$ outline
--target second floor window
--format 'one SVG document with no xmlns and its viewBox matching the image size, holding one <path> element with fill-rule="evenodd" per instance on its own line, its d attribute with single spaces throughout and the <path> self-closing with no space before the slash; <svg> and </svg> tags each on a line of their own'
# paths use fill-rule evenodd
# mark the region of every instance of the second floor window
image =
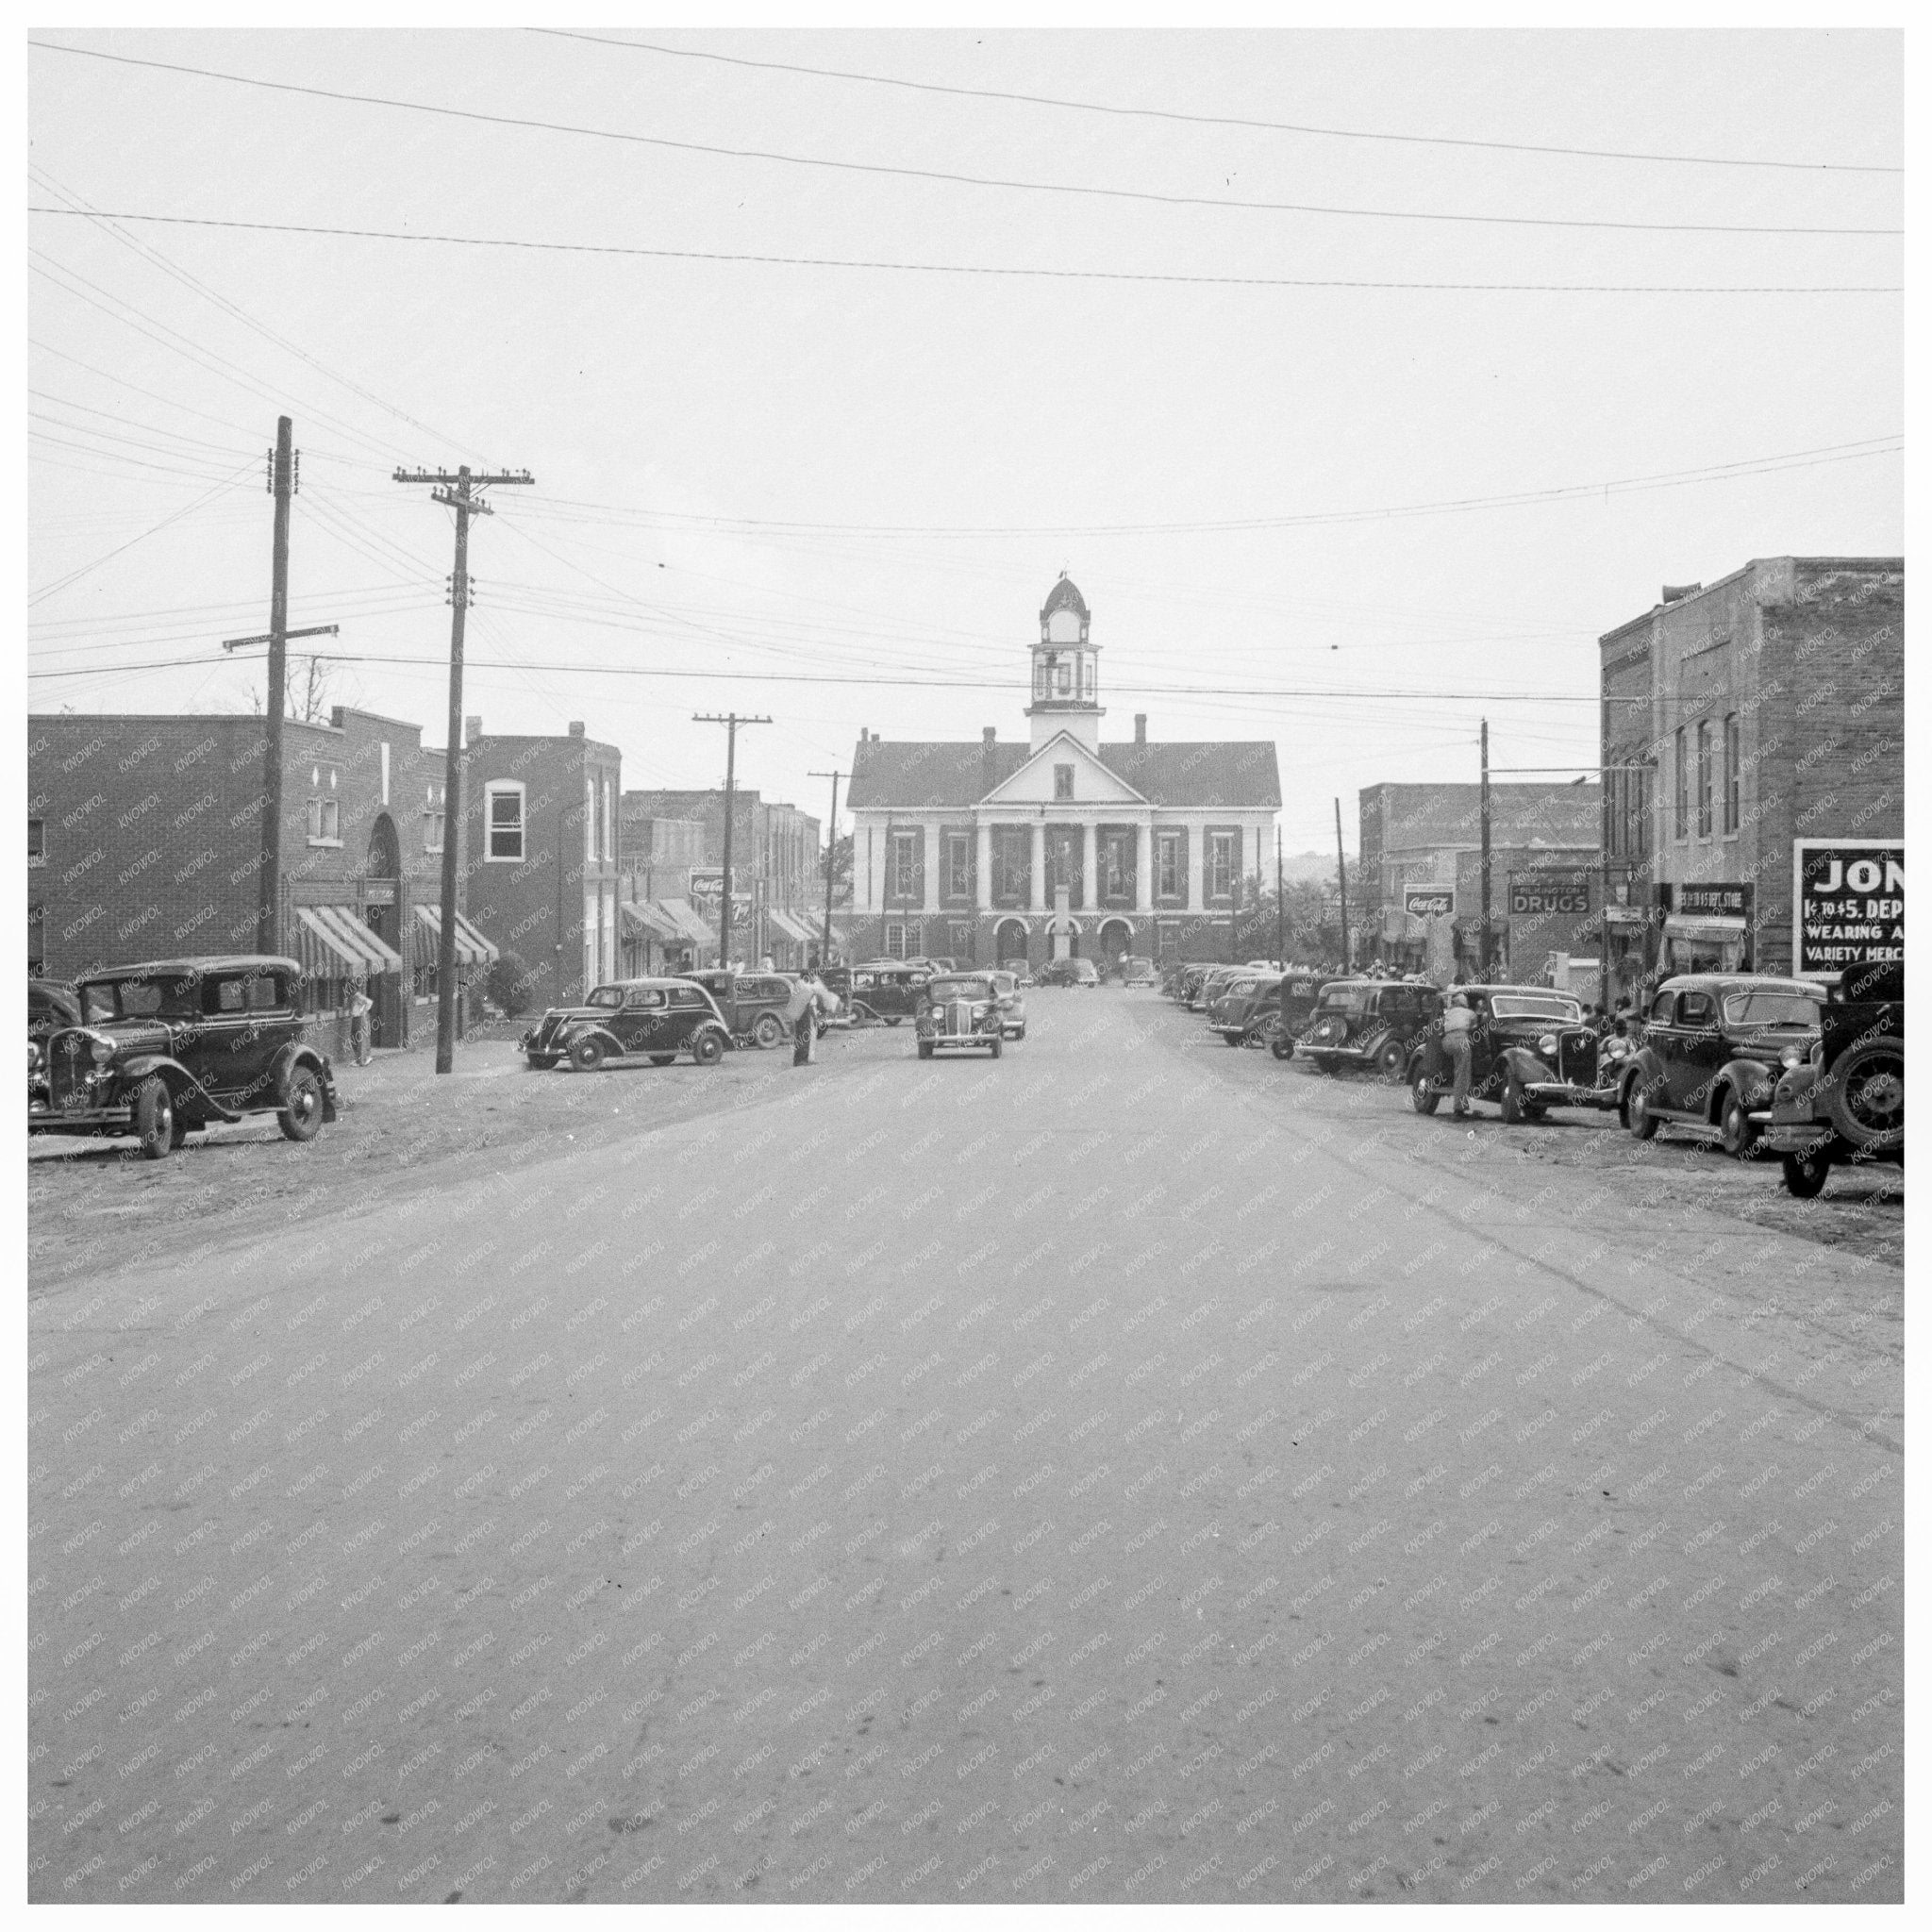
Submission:
<svg viewBox="0 0 1932 1932">
<path fill-rule="evenodd" d="M 1724 787 L 1723 828 L 1725 834 L 1737 833 L 1740 824 L 1740 732 L 1739 716 L 1733 712 L 1724 720 Z"/>
<path fill-rule="evenodd" d="M 1186 896 L 1185 834 L 1177 831 L 1158 834 L 1157 889 L 1162 898 L 1180 899 Z"/>
<path fill-rule="evenodd" d="M 1680 725 L 1674 736 L 1674 839 L 1682 840 L 1689 838 L 1690 823 L 1689 806 L 1690 779 L 1688 758 L 1687 731 Z"/>
<path fill-rule="evenodd" d="M 1118 830 L 1102 834 L 1100 860 L 1102 892 L 1110 899 L 1124 899 L 1131 896 L 1134 889 L 1132 833 Z"/>
<path fill-rule="evenodd" d="M 1211 832 L 1208 836 L 1207 863 L 1207 895 L 1213 899 L 1232 898 L 1238 869 L 1238 832 Z"/>
<path fill-rule="evenodd" d="M 923 899 L 923 831 L 896 831 L 893 836 L 889 876 L 889 891 L 895 900 L 908 902 Z"/>
<path fill-rule="evenodd" d="M 1031 831 L 1024 827 L 997 827 L 993 832 L 993 895 L 1002 904 L 1019 905 L 1024 902 L 1030 891 Z"/>
<path fill-rule="evenodd" d="M 442 786 L 426 783 L 423 824 L 424 849 L 425 854 L 438 855 L 444 849 L 445 819 Z"/>
<path fill-rule="evenodd" d="M 487 861 L 518 862 L 524 860 L 525 841 L 525 789 L 521 781 L 492 781 L 485 787 Z"/>
<path fill-rule="evenodd" d="M 946 888 L 948 896 L 956 898 L 971 897 L 974 888 L 974 834 L 965 832 L 951 832 L 946 835 Z"/>
<path fill-rule="evenodd" d="M 318 763 L 311 767 L 311 790 L 307 808 L 307 838 L 311 844 L 337 844 L 341 843 L 339 803 L 336 795 L 339 782 L 339 772 L 337 766 Z"/>
<path fill-rule="evenodd" d="M 1698 838 L 1710 838 L 1713 829 L 1712 760 L 1712 736 L 1710 724 L 1707 721 L 1698 723 L 1696 733 L 1697 834 Z"/>
<path fill-rule="evenodd" d="M 1070 764 L 1056 764 L 1054 768 L 1054 796 L 1056 800 L 1072 800 L 1074 795 L 1074 767 Z"/>
</svg>

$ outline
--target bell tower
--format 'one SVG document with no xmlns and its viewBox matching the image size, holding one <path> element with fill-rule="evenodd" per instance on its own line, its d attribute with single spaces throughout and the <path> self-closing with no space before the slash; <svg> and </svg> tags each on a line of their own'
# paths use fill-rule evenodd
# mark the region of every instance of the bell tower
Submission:
<svg viewBox="0 0 1932 1932">
<path fill-rule="evenodd" d="M 1098 701 L 1097 647 L 1090 641 L 1091 612 L 1076 586 L 1063 571 L 1041 608 L 1040 641 L 1032 646 L 1031 701 L 1025 712 L 1031 722 L 1031 748 L 1035 751 L 1058 732 L 1066 730 L 1089 749 L 1098 752 L 1100 718 L 1105 714 Z"/>
</svg>

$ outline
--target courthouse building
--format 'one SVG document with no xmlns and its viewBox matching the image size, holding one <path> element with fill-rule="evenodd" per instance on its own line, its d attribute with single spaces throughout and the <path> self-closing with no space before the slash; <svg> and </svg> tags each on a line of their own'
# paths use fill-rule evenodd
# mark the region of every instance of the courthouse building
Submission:
<svg viewBox="0 0 1932 1932">
<path fill-rule="evenodd" d="M 979 741 L 889 742 L 864 732 L 855 751 L 848 800 L 854 822 L 852 955 L 947 956 L 984 964 L 1023 958 L 1034 966 L 1065 956 L 1222 957 L 1245 882 L 1272 870 L 1274 824 L 1282 798 L 1273 741 L 1149 742 L 1143 713 L 1130 741 L 1102 741 L 1099 659 L 1089 606 L 1064 574 L 1045 599 L 1031 656 L 1027 740 L 1004 741 L 988 725 Z"/>
</svg>

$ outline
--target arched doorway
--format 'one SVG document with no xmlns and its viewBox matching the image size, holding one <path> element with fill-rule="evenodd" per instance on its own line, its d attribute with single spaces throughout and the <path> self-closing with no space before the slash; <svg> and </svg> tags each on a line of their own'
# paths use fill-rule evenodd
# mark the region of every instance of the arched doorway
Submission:
<svg viewBox="0 0 1932 1932">
<path fill-rule="evenodd" d="M 1047 921 L 1048 951 L 1050 959 L 1057 960 L 1082 956 L 1081 942 L 1082 929 L 1080 922 L 1074 919 L 1057 915 Z"/>
<path fill-rule="evenodd" d="M 1014 918 L 1001 920 L 995 930 L 993 951 L 995 965 L 1005 966 L 1010 961 L 1017 961 L 1024 965 L 1028 961 L 1029 954 L 1028 927 L 1024 920 Z"/>
<path fill-rule="evenodd" d="M 364 890 L 364 919 L 369 927 L 393 953 L 402 953 L 400 847 L 396 829 L 388 812 L 381 812 L 373 822 L 365 864 Z M 367 991 L 375 1008 L 371 1016 L 373 1043 L 388 1047 L 407 1044 L 403 983 L 400 973 L 391 972 L 376 975 Z"/>
<path fill-rule="evenodd" d="M 1103 970 L 1115 965 L 1131 951 L 1133 940 L 1132 924 L 1124 919 L 1111 917 L 1101 925 L 1098 941 Z"/>
</svg>

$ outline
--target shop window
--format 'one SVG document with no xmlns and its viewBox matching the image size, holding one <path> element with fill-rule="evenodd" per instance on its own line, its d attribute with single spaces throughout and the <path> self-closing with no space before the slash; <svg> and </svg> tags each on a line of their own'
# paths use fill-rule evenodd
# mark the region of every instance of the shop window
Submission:
<svg viewBox="0 0 1932 1932">
<path fill-rule="evenodd" d="M 1733 712 L 1724 720 L 1724 790 L 1723 830 L 1727 835 L 1738 833 L 1740 823 L 1740 732 L 1739 716 Z"/>
<path fill-rule="evenodd" d="M 1689 798 L 1690 794 L 1690 776 L 1686 730 L 1680 726 L 1674 733 L 1674 838 L 1678 841 L 1687 840 L 1690 834 Z"/>
<path fill-rule="evenodd" d="M 1070 763 L 1055 764 L 1054 771 L 1054 796 L 1056 801 L 1071 801 L 1074 796 L 1074 767 Z"/>
<path fill-rule="evenodd" d="M 1712 736 L 1709 723 L 1703 720 L 1696 726 L 1697 837 L 1707 840 L 1712 834 L 1713 812 Z"/>
<path fill-rule="evenodd" d="M 486 860 L 492 862 L 521 862 L 525 857 L 525 789 L 522 781 L 490 781 L 485 788 L 487 843 Z"/>
</svg>

